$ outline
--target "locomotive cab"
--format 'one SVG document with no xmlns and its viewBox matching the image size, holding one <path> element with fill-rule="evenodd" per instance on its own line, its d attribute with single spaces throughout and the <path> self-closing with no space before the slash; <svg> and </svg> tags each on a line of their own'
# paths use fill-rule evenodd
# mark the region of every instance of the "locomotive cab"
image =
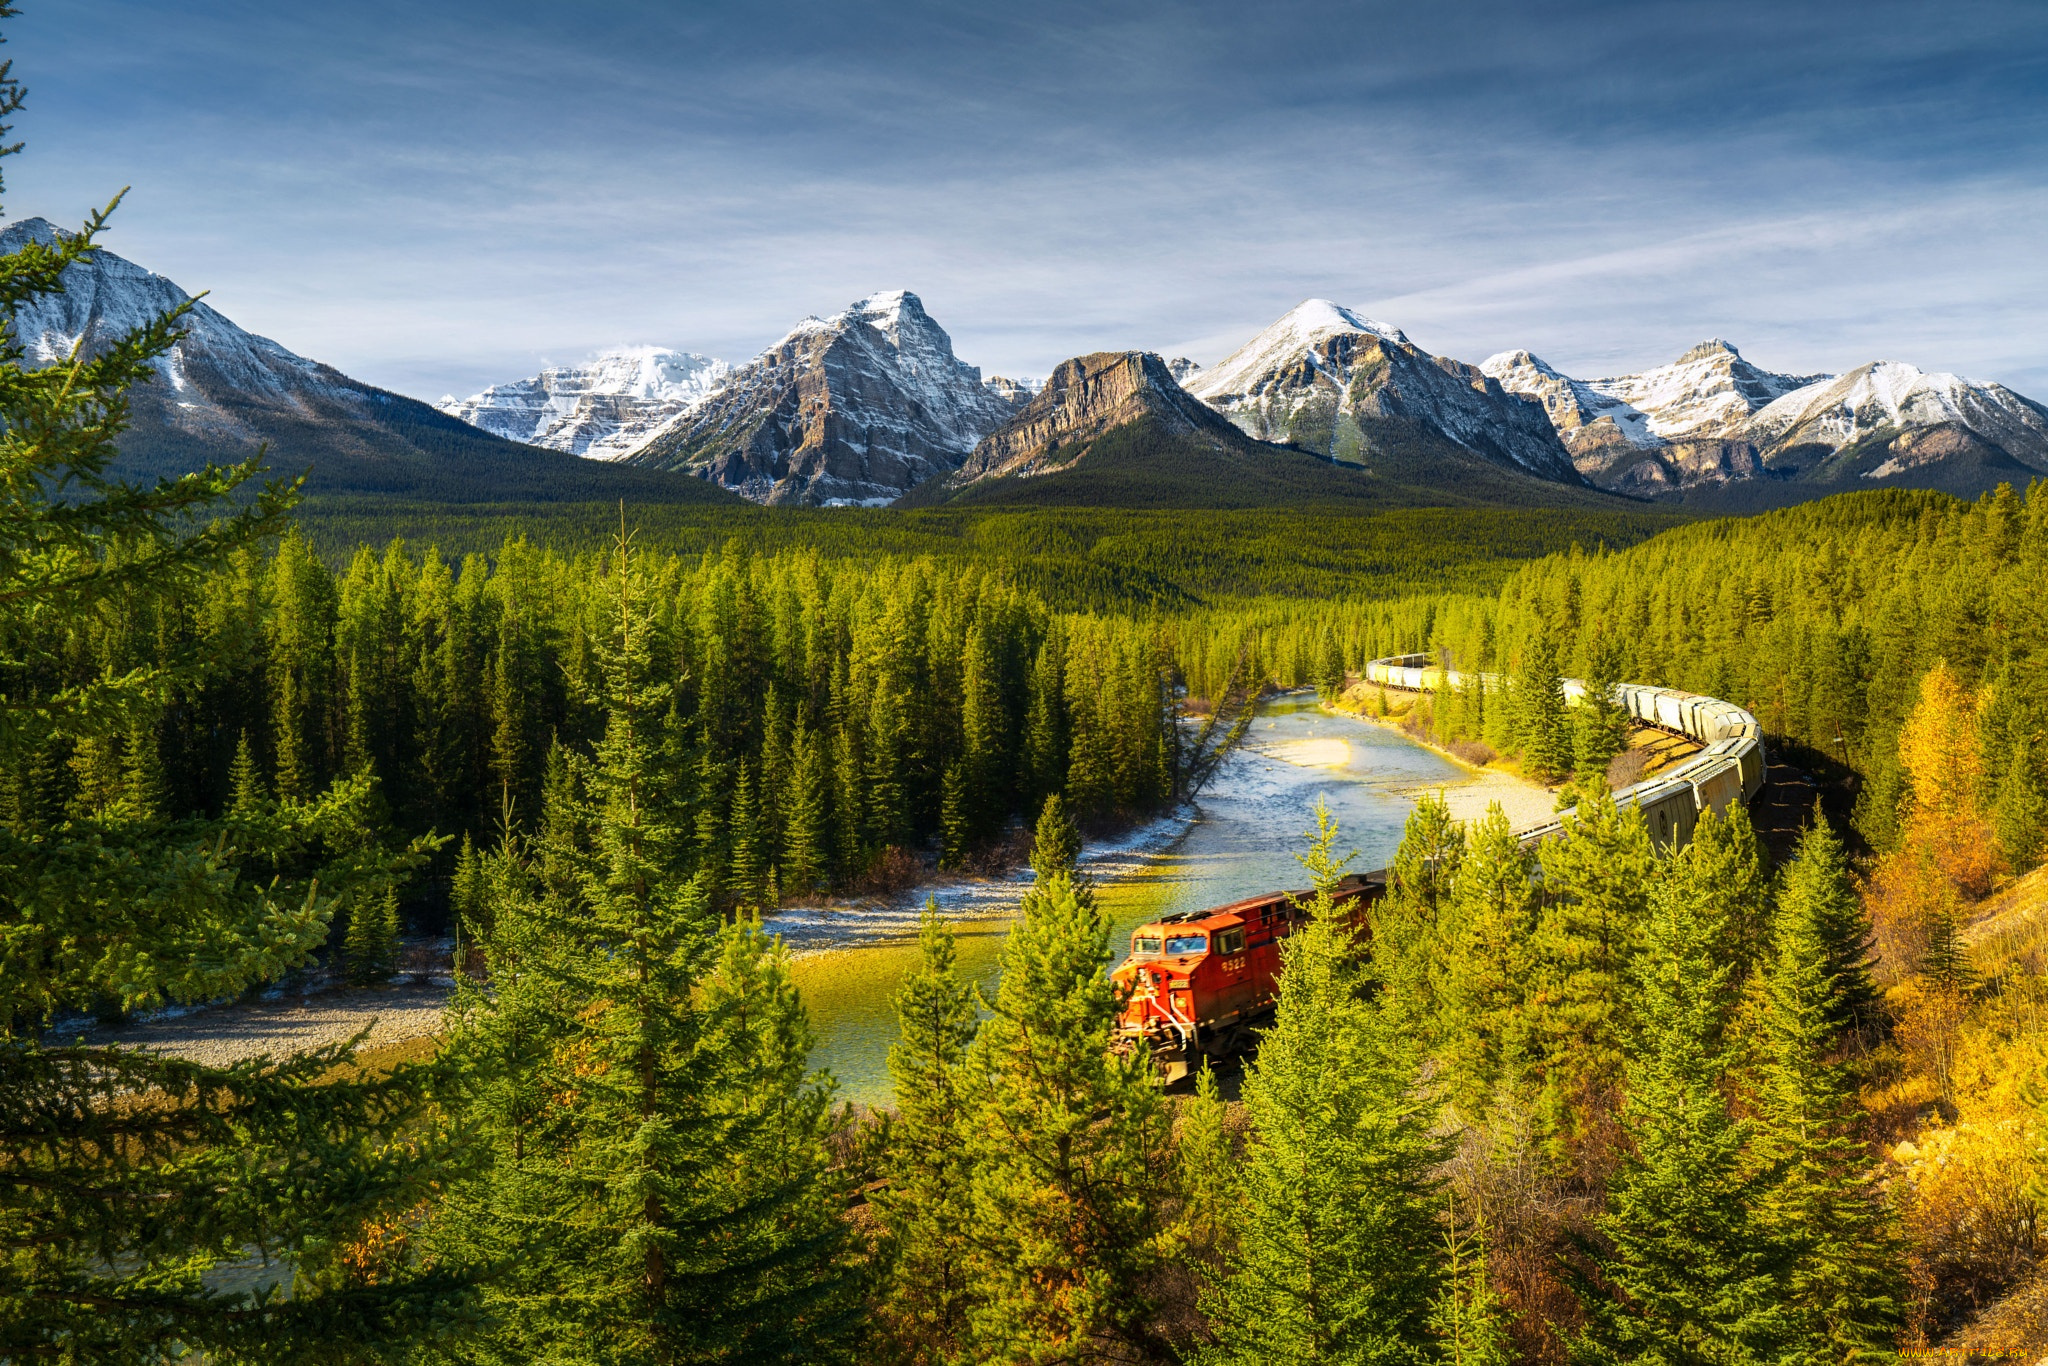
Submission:
<svg viewBox="0 0 2048 1366">
<path fill-rule="evenodd" d="M 1132 933 L 1130 957 L 1111 974 L 1123 1004 L 1117 1043 L 1120 1052 L 1144 1048 L 1151 1053 L 1163 1081 L 1169 1084 L 1190 1075 L 1202 1055 L 1223 1056 L 1242 1050 L 1277 1000 L 1281 942 L 1305 920 L 1310 893 L 1283 891 L 1204 911 L 1175 913 L 1137 927 Z M 1354 927 L 1362 926 L 1365 908 L 1384 884 L 1364 876 L 1348 878 L 1337 889 L 1337 906 Z"/>
</svg>

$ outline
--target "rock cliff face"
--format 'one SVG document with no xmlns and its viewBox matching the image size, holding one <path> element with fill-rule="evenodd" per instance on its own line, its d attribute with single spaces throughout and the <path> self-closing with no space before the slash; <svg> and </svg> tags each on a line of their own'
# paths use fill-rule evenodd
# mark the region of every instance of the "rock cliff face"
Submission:
<svg viewBox="0 0 2048 1366">
<path fill-rule="evenodd" d="M 1496 380 L 1470 365 L 1421 351 L 1399 330 L 1325 300 L 1310 300 L 1290 312 L 1219 364 L 1191 375 L 1187 389 L 1257 439 L 1296 445 L 1340 462 L 1369 464 L 1380 447 L 1424 437 L 1441 440 L 1503 468 L 1574 486 L 1584 483 L 1557 434 L 1539 410 L 1509 395 Z"/>
<path fill-rule="evenodd" d="M 1162 436 L 1192 440 L 1219 450 L 1243 444 L 1239 432 L 1175 383 L 1169 364 L 1153 353 L 1131 351 L 1094 353 L 1061 362 L 1036 396 L 1004 425 L 981 441 L 947 485 L 960 490 L 984 479 L 1038 476 L 1069 468 L 1085 456 L 1090 442 L 1108 432 L 1150 418 Z"/>
<path fill-rule="evenodd" d="M 445 413 L 504 438 L 596 459 L 617 459 L 629 454 L 665 423 L 701 402 L 731 374 L 731 367 L 721 360 L 659 347 L 630 347 L 603 352 L 585 365 L 548 368 L 529 378 L 493 386 L 464 400 L 446 396 L 435 406 Z"/>
<path fill-rule="evenodd" d="M 690 472 L 763 503 L 796 505 L 882 504 L 931 477 L 956 470 L 981 438 L 1015 413 L 1022 385 L 985 385 L 979 371 L 955 358 L 949 338 L 911 293 L 898 291 L 870 296 L 829 319 L 807 319 L 772 348 L 736 372 L 708 399 L 674 418 L 627 458 L 630 464 Z"/>
<path fill-rule="evenodd" d="M 239 460 L 267 445 L 269 467 L 283 475 L 310 470 L 308 487 L 315 492 L 388 493 L 453 501 L 613 496 L 698 501 L 711 492 L 698 484 L 647 474 L 615 474 L 567 456 L 512 443 L 406 397 L 365 384 L 243 329 L 202 301 L 183 318 L 184 336 L 158 364 L 157 380 L 130 392 L 130 430 L 121 437 L 120 476 L 144 479 L 187 471 L 208 460 Z M 63 293 L 34 300 L 19 312 L 15 326 L 30 363 L 50 363 L 69 355 L 82 340 L 87 353 L 190 299 L 182 288 L 109 250 L 66 271 Z M 27 219 L 0 231 L 0 251 L 13 251 L 29 239 L 54 242 L 57 230 L 43 219 Z"/>
<path fill-rule="evenodd" d="M 1893 362 L 1874 362 L 1842 376 L 1778 374 L 1755 367 L 1723 340 L 1696 345 L 1671 365 L 1607 379 L 1573 380 L 1524 350 L 1489 357 L 1480 367 L 1510 391 L 1540 404 L 1583 474 L 1598 487 L 1644 496 L 1706 495 L 1752 481 L 1835 485 L 1902 478 L 1966 492 L 2003 471 L 2048 471 L 2048 416 L 2040 406 L 1995 384 L 1982 384 Z"/>
</svg>

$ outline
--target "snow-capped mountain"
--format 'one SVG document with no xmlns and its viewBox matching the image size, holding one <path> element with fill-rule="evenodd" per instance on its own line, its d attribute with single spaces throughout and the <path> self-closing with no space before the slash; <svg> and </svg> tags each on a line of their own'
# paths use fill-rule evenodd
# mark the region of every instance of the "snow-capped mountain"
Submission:
<svg viewBox="0 0 2048 1366">
<path fill-rule="evenodd" d="M 1297 445 L 1339 462 L 1373 464 L 1376 452 L 1411 446 L 1418 437 L 1439 439 L 1505 468 L 1574 486 L 1583 483 L 1551 424 L 1529 405 L 1509 396 L 1497 381 L 1468 364 L 1423 352 L 1400 330 L 1326 300 L 1312 299 L 1292 310 L 1214 367 L 1193 372 L 1187 380 L 1188 391 L 1225 415 L 1253 438 Z"/>
<path fill-rule="evenodd" d="M 1726 342 L 1714 339 L 1694 347 L 1670 365 L 1606 379 L 1580 380 L 1566 376 L 1524 350 L 1499 353 L 1480 365 L 1509 391 L 1541 405 L 1584 475 L 1601 488 L 1656 496 L 1715 490 L 1757 479 L 1831 484 L 1859 478 L 1881 480 L 1916 473 L 1916 479 L 1966 491 L 2005 473 L 2048 470 L 2048 420 L 2040 406 L 1996 384 L 1982 384 L 1893 362 L 1874 362 L 1842 376 L 1780 374 L 1755 367 Z"/>
<path fill-rule="evenodd" d="M 1958 440 L 1963 433 L 1994 446 L 2030 469 L 2048 473 L 2048 410 L 1996 383 L 1970 381 L 1950 373 L 1928 373 L 1904 362 L 1878 361 L 1786 394 L 1754 415 L 1747 432 L 1778 463 L 1795 463 L 1800 452 L 1837 454 L 1874 441 L 1887 446 L 1887 458 L 1858 473 L 1870 478 L 1885 478 L 1937 460 L 1942 443 L 1920 439 L 1899 450 L 1899 440 L 1916 433 L 1948 428 Z"/>
<path fill-rule="evenodd" d="M 241 460 L 263 445 L 272 470 L 293 476 L 310 469 L 309 488 L 318 491 L 379 492 L 462 501 L 580 497 L 700 498 L 704 491 L 642 474 L 612 473 L 562 455 L 513 444 L 399 394 L 368 385 L 240 327 L 203 301 L 182 318 L 183 338 L 157 363 L 158 379 L 130 390 L 130 428 L 121 439 L 120 475 L 147 478 L 187 471 L 208 460 Z M 87 354 L 190 299 L 179 285 L 103 248 L 65 271 L 63 292 L 28 301 L 16 316 L 17 336 L 31 362 L 47 364 L 68 356 L 82 342 Z M 31 217 L 0 230 L 0 252 L 12 252 L 31 239 L 53 245 L 59 231 L 45 220 Z"/>
<path fill-rule="evenodd" d="M 639 346 L 606 350 L 585 364 L 546 368 L 533 377 L 494 386 L 463 400 L 446 395 L 436 406 L 444 413 L 505 438 L 597 459 L 617 459 L 629 454 L 665 423 L 705 399 L 731 374 L 731 367 L 721 360 L 662 347 Z"/>
<path fill-rule="evenodd" d="M 811 505 L 889 502 L 922 480 L 957 469 L 979 440 L 1012 415 L 1025 391 L 1021 384 L 985 384 L 979 370 L 956 359 L 948 336 L 911 292 L 891 291 L 861 299 L 831 318 L 807 318 L 774 346 L 737 371 L 708 399 L 670 420 L 627 459 L 634 465 L 689 471 L 763 503 Z"/>
</svg>

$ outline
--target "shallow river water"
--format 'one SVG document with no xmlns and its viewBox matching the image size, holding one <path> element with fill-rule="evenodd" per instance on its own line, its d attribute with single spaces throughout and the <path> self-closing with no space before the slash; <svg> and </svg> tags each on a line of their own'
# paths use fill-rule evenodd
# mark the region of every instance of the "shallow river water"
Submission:
<svg viewBox="0 0 2048 1366">
<path fill-rule="evenodd" d="M 1311 694 L 1291 694 L 1264 704 L 1242 749 L 1219 772 L 1190 813 L 1146 827 L 1113 846 L 1089 846 L 1083 866 L 1096 880 L 1120 961 L 1134 926 L 1161 913 L 1216 905 L 1275 889 L 1304 885 L 1294 854 L 1304 849 L 1316 798 L 1322 796 L 1341 824 L 1340 852 L 1358 851 L 1352 870 L 1378 869 L 1390 860 L 1418 793 L 1471 783 L 1471 775 L 1442 757 L 1372 723 L 1322 711 Z M 904 974 L 916 963 L 916 917 L 926 895 L 935 895 L 957 929 L 962 965 L 993 991 L 1000 945 L 1030 875 L 1016 881 L 961 882 L 895 900 L 778 914 L 771 922 L 797 952 L 796 976 L 820 1039 L 813 1063 L 834 1073 L 843 1097 L 866 1104 L 889 1103 L 886 1052 L 897 1032 L 890 1000 Z"/>
</svg>

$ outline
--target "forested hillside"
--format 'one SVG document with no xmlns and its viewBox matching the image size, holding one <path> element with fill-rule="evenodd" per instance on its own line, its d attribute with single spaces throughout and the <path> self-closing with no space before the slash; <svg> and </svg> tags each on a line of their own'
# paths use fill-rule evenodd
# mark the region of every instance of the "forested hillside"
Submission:
<svg viewBox="0 0 2048 1366">
<path fill-rule="evenodd" d="M 2044 874 L 2048 495 L 1859 494 L 1754 521 L 1677 526 L 1634 514 L 1024 511 L 792 514 L 771 510 L 561 511 L 552 547 L 469 510 L 407 545 L 391 503 L 296 520 L 296 488 L 255 489 L 257 459 L 132 487 L 113 476 L 130 393 L 175 346 L 190 303 L 44 365 L 0 335 L 0 1361 L 619 1365 L 623 1363 L 1851 1363 L 1896 1361 L 1903 1347 L 2048 1350 Z M 1465 824 L 1425 798 L 1368 903 L 1325 808 L 1303 818 L 1304 892 L 1281 945 L 1281 995 L 1255 1053 L 1168 1095 L 1142 1040 L 1119 1035 L 1110 922 L 1078 860 L 1084 833 L 1172 805 L 1200 780 L 1260 686 L 1339 687 L 1367 657 L 1422 649 L 1508 684 L 1438 699 L 1428 723 L 1579 783 L 1558 837 L 1526 848 L 1499 809 Z M 840 1107 L 771 910 L 792 899 L 909 885 L 933 863 L 999 866 L 1032 861 L 992 991 L 973 983 L 934 904 L 897 992 L 892 1107 Z M 1689 686 L 1750 706 L 1784 752 L 1855 795 L 1853 841 L 1818 810 L 1780 867 L 1738 804 L 1672 849 L 1606 795 L 1611 712 L 1563 707 L 1561 673 Z M 319 968 L 381 994 L 403 933 L 447 911 L 455 949 L 419 972 L 447 987 L 438 1033 L 405 1058 L 333 1046 L 221 1062 L 140 1047 L 122 1022 L 165 1007 L 233 1011 Z M 11 319 L 92 258 L 105 215 L 0 256 L 0 307 Z M 22 97 L 0 65 L 0 119 Z"/>
</svg>

